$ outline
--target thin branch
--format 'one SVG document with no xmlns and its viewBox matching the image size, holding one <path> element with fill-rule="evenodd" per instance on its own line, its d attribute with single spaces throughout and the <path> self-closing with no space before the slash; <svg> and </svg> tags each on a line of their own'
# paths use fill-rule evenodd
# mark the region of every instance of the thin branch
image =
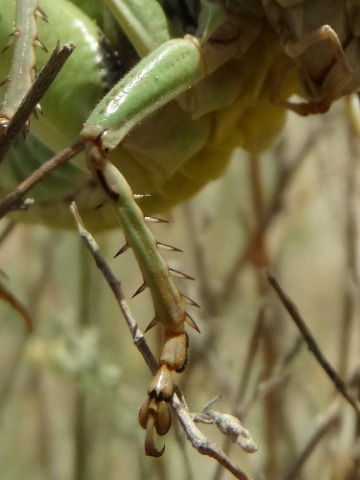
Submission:
<svg viewBox="0 0 360 480">
<path fill-rule="evenodd" d="M 71 159 L 85 148 L 85 144 L 82 140 L 78 140 L 68 147 L 57 153 L 49 160 L 38 167 L 31 175 L 15 188 L 15 190 L 6 196 L 4 200 L 0 204 L 0 218 L 3 218 L 10 210 L 22 208 L 23 200 L 26 193 L 30 190 L 46 176 L 48 175 L 57 168 Z"/>
<path fill-rule="evenodd" d="M 75 202 L 71 202 L 70 209 L 74 218 L 80 235 L 94 259 L 97 266 L 103 275 L 113 293 L 123 315 L 133 338 L 134 343 L 142 355 L 153 375 L 158 371 L 158 364 L 147 344 L 144 337 L 131 313 L 130 309 L 125 299 L 120 283 L 116 278 L 109 266 L 101 254 L 100 249 L 90 232 L 86 230 L 79 213 Z"/>
<path fill-rule="evenodd" d="M 0 282 L 0 299 L 9 304 L 23 319 L 26 325 L 29 332 L 32 332 L 33 328 L 33 323 L 31 315 L 21 302 L 2 284 Z"/>
<path fill-rule="evenodd" d="M 234 477 L 240 480 L 250 480 L 250 478 L 236 466 L 217 444 L 208 440 L 206 436 L 197 428 L 189 412 L 180 401 L 179 397 L 175 394 L 172 399 L 172 406 L 176 413 L 180 423 L 182 426 L 188 439 L 192 445 L 200 454 L 208 456 L 216 460 L 226 469 L 234 475 Z"/>
<path fill-rule="evenodd" d="M 341 413 L 340 407 L 341 407 L 340 399 L 336 398 L 329 406 L 319 421 L 297 459 L 281 480 L 293 480 L 297 478 L 302 468 L 320 441 L 325 437 L 326 433 L 334 427 L 339 422 Z M 359 369 L 355 369 L 350 376 L 347 382 L 347 386 L 351 388 L 359 383 L 359 379 L 360 373 Z"/>
<path fill-rule="evenodd" d="M 266 315 L 267 306 L 263 306 L 259 310 L 254 328 L 251 336 L 247 346 L 247 354 L 245 358 L 241 376 L 237 391 L 233 401 L 234 407 L 238 405 L 244 405 L 245 395 L 251 375 L 252 371 L 254 367 L 256 355 L 258 354 L 261 337 Z"/>
<path fill-rule="evenodd" d="M 348 129 L 348 154 L 347 167 L 345 183 L 344 214 L 345 222 L 344 237 L 345 247 L 345 276 L 343 310 L 343 318 L 340 326 L 339 357 L 339 372 L 343 377 L 346 373 L 349 366 L 351 340 L 354 334 L 355 320 L 355 315 L 358 304 L 359 281 L 358 262 L 358 210 L 359 166 L 360 139 L 359 124 L 359 102 L 357 97 L 352 96 L 347 98 L 345 103 L 347 116 Z"/>
<path fill-rule="evenodd" d="M 90 233 L 85 228 L 78 211 L 75 202 L 72 202 L 70 208 L 75 220 L 80 235 L 86 244 L 98 267 L 104 276 L 112 291 L 124 316 L 133 338 L 134 344 L 142 355 L 151 372 L 155 374 L 158 368 L 158 363 L 150 350 L 144 337 L 131 313 L 128 305 L 122 292 L 120 282 L 117 280 L 109 266 L 104 259 L 96 242 Z M 235 465 L 221 449 L 218 445 L 210 441 L 195 425 L 184 401 L 180 401 L 179 395 L 175 393 L 172 398 L 171 403 L 174 410 L 185 432 L 187 437 L 193 446 L 199 453 L 212 457 L 220 463 L 239 480 L 250 480 L 250 478 Z"/>
<path fill-rule="evenodd" d="M 6 153 L 11 146 L 15 139 L 22 129 L 24 124 L 35 109 L 36 106 L 62 68 L 64 64 L 76 46 L 71 41 L 63 46 L 57 45 L 52 54 L 49 60 L 40 73 L 26 96 L 23 100 L 20 106 L 9 123 L 4 133 L 1 132 L 0 153 L 0 164 L 4 159 Z"/>
<path fill-rule="evenodd" d="M 297 307 L 293 301 L 287 296 L 280 286 L 275 278 L 269 273 L 267 273 L 267 280 L 276 292 L 284 306 L 300 331 L 308 347 L 324 370 L 336 388 L 341 394 L 353 407 L 360 416 L 360 410 L 358 402 L 352 396 L 348 391 L 346 384 L 338 375 L 321 351 L 315 339 L 311 333 L 304 320 L 301 316 Z"/>
<path fill-rule="evenodd" d="M 336 425 L 339 420 L 340 410 L 340 404 L 338 397 L 329 407 L 327 411 L 319 422 L 299 456 L 289 470 L 284 476 L 282 480 L 293 480 L 298 477 L 302 468 L 319 443 L 332 428 Z"/>
<path fill-rule="evenodd" d="M 4 229 L 1 231 L 0 236 L 0 245 L 4 242 L 11 232 L 13 231 L 16 226 L 17 225 L 15 221 L 9 220 Z"/>
</svg>

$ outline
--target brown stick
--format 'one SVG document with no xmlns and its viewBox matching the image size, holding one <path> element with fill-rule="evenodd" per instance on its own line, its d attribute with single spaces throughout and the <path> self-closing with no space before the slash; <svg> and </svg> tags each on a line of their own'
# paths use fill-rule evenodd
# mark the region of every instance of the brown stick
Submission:
<svg viewBox="0 0 360 480">
<path fill-rule="evenodd" d="M 51 159 L 44 163 L 34 171 L 31 175 L 15 188 L 15 190 L 6 196 L 4 200 L 0 204 L 0 218 L 3 218 L 7 213 L 13 209 L 18 209 L 22 207 L 24 195 L 31 189 L 41 180 L 61 165 L 65 163 L 79 153 L 86 147 L 82 140 L 78 140 L 68 147 L 54 155 Z"/>
<path fill-rule="evenodd" d="M 58 44 L 54 50 L 49 60 L 42 70 L 11 120 L 4 133 L 1 137 L 0 148 L 0 164 L 4 159 L 6 153 L 11 146 L 15 139 L 22 129 L 25 123 L 46 91 L 62 68 L 64 64 L 76 46 L 71 42 L 62 46 Z"/>
<path fill-rule="evenodd" d="M 340 393 L 353 407 L 360 416 L 360 409 L 357 401 L 348 391 L 346 384 L 339 376 L 321 351 L 315 339 L 311 333 L 294 302 L 286 295 L 275 278 L 268 272 L 267 275 L 267 280 L 276 292 L 281 301 L 300 331 L 309 348 L 336 388 Z"/>
</svg>

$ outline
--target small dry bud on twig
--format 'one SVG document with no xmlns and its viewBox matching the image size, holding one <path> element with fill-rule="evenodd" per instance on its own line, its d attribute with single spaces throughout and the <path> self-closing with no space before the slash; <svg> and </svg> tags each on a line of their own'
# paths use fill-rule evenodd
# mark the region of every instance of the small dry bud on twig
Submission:
<svg viewBox="0 0 360 480">
<path fill-rule="evenodd" d="M 215 424 L 223 434 L 229 437 L 233 443 L 238 444 L 246 453 L 253 453 L 257 451 L 257 446 L 251 436 L 250 432 L 245 428 L 243 426 L 238 418 L 233 415 L 216 411 L 212 407 L 218 400 L 221 397 L 217 396 L 205 405 L 199 414 L 194 415 L 193 420 L 196 422 L 210 424 Z"/>
</svg>

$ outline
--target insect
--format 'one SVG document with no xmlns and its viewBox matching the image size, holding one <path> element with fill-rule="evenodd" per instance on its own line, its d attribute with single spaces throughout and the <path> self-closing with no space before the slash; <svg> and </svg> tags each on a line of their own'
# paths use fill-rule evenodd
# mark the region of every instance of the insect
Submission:
<svg viewBox="0 0 360 480">
<path fill-rule="evenodd" d="M 355 1 L 324 1 L 320 0 L 315 2 L 264 0 L 263 4 L 269 22 L 278 34 L 285 53 L 299 65 L 299 74 L 305 95 L 309 98 L 308 102 L 297 104 L 285 101 L 279 101 L 283 106 L 302 115 L 326 112 L 334 101 L 343 96 L 359 90 L 358 65 L 356 54 L 359 41 L 356 24 L 359 13 L 359 4 Z M 278 91 L 281 86 L 282 74 L 277 81 Z M 319 22 L 318 12 L 323 10 L 324 14 Z"/>
<path fill-rule="evenodd" d="M 7 156 L 1 188 L 6 192 L 53 151 L 59 150 L 80 136 L 86 146 L 86 165 L 83 157 L 64 167 L 51 179 L 34 190 L 35 206 L 20 217 L 27 221 L 44 221 L 51 226 L 68 228 L 71 222 L 68 206 L 70 200 L 76 200 L 86 224 L 95 230 L 114 227 L 118 218 L 124 231 L 128 247 L 132 247 L 145 282 L 139 290 L 150 289 L 156 316 L 147 329 L 160 323 L 164 334 L 158 370 L 149 387 L 149 396 L 140 410 L 140 423 L 147 431 L 145 448 L 148 455 L 159 456 L 164 452 L 154 447 L 153 430 L 162 436 L 168 431 L 171 421 L 169 403 L 174 391 L 173 371 L 181 372 L 186 366 L 188 342 L 185 324 L 198 329 L 184 307 L 188 301 L 174 284 L 169 267 L 158 251 L 162 244 L 156 241 L 143 218 L 173 205 L 193 195 L 207 183 L 222 174 L 234 148 L 240 146 L 255 154 L 267 148 L 283 127 L 287 108 L 303 115 L 326 111 L 334 100 L 359 88 L 356 57 L 353 52 L 357 45 L 356 30 L 351 21 L 359 11 L 356 3 L 325 0 L 316 2 L 240 1 L 138 2 L 130 0 L 122 4 L 112 0 L 106 2 L 118 24 L 111 18 L 109 29 L 106 24 L 101 2 L 94 4 L 95 11 L 87 11 L 87 2 L 78 7 L 66 0 L 55 2 L 45 0 L 40 4 L 49 19 L 50 26 L 40 19 L 34 27 L 34 17 L 39 13 L 37 2 L 17 2 L 20 22 L 15 34 L 21 39 L 22 28 L 31 36 L 23 45 L 30 58 L 39 39 L 50 51 L 59 39 L 63 42 L 71 40 L 77 44 L 77 50 L 41 102 L 42 115 L 31 123 L 31 131 L 26 142 Z M 5 45 L 13 24 L 12 1 L 6 0 L 5 14 L 1 17 L 0 44 Z M 15 52 L 13 67 L 29 78 L 20 86 L 25 93 L 33 81 L 35 56 L 24 66 Z M 20 97 L 18 92 L 13 108 L 11 95 L 5 96 L 2 114 L 3 127 Z M 11 48 L 7 50 L 0 74 L 5 78 L 10 68 Z M 308 101 L 298 104 L 286 101 L 290 94 L 302 92 Z M 46 63 L 47 53 L 36 49 L 36 65 L 39 70 Z M 315 14 L 324 5 L 331 8 L 328 17 L 319 19 Z M 10 73 L 9 86 L 17 85 L 15 74 Z M 313 59 L 314 54 L 322 58 L 320 67 Z M 297 21 L 302 10 L 306 14 L 302 22 Z M 136 203 L 133 192 L 141 196 Z M 100 204 L 104 204 L 102 209 L 93 211 Z M 296 62 L 301 76 L 296 75 Z"/>
</svg>

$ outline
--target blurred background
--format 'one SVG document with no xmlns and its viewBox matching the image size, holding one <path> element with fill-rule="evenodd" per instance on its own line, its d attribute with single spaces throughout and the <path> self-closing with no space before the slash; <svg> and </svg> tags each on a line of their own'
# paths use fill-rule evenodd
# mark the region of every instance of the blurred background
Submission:
<svg viewBox="0 0 360 480">
<path fill-rule="evenodd" d="M 359 144 L 344 101 L 335 104 L 328 115 L 302 118 L 290 113 L 287 127 L 272 150 L 257 159 L 237 150 L 224 177 L 205 188 L 196 198 L 165 216 L 171 223 L 152 226 L 156 239 L 183 249 L 184 253 L 164 253 L 171 266 L 196 278 L 196 282 L 178 280 L 182 290 L 202 306 L 191 311 L 202 333 L 190 332 L 190 357 L 187 370 L 177 379 L 192 412 L 197 412 L 216 395 L 223 396 L 214 407 L 218 411 L 237 414 L 259 447 L 257 452 L 249 455 L 230 443 L 214 426 L 199 426 L 205 434 L 225 447 L 233 461 L 253 479 L 281 480 L 300 479 L 359 480 L 359 425 L 353 410 L 338 393 L 302 340 L 300 334 L 266 280 L 265 271 L 270 270 L 299 309 L 323 353 L 345 381 L 354 375 L 359 362 L 359 285 L 358 281 L 359 165 Z M 26 306 L 35 322 L 34 332 L 29 335 L 19 315 L 3 301 L 0 305 L 0 480 L 54 480 L 183 479 L 222 480 L 234 478 L 211 459 L 194 451 L 173 414 L 173 427 L 167 436 L 158 440 L 166 444 L 165 454 L 159 459 L 147 458 L 143 451 L 144 432 L 138 424 L 138 411 L 146 397 L 151 374 L 135 346 L 117 305 L 102 276 L 76 232 L 50 231 L 43 227 L 18 225 L 3 239 L 0 251 L 1 281 Z M 130 298 L 143 281 L 131 251 L 112 259 L 124 242 L 121 231 L 95 235 L 103 253 L 120 281 L 131 309 L 142 331 L 154 316 L 147 291 L 132 300 Z M 145 335 L 156 356 L 162 338 L 155 328 Z"/>
</svg>

